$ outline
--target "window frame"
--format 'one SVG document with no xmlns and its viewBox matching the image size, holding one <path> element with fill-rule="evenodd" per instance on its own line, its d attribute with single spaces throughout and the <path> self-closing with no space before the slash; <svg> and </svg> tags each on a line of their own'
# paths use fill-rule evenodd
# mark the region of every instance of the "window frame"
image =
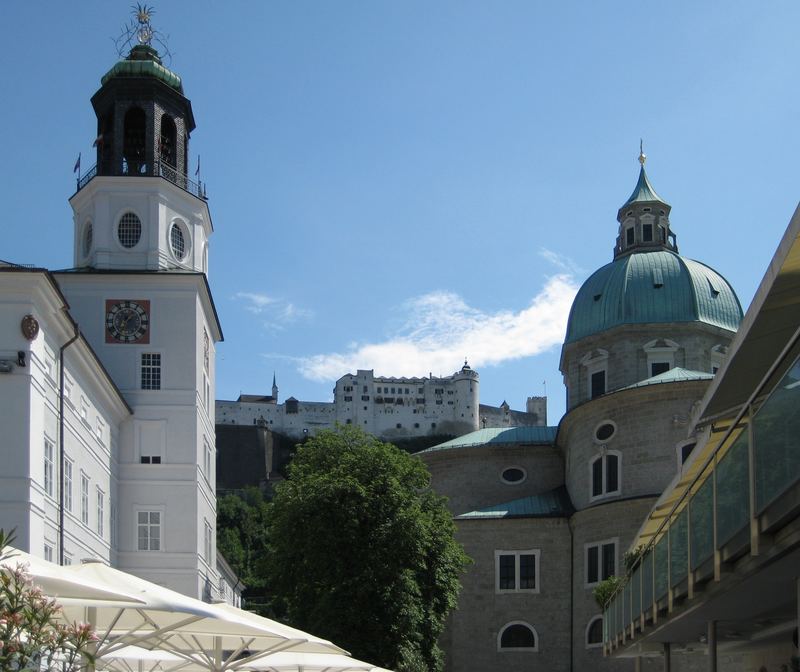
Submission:
<svg viewBox="0 0 800 672">
<path fill-rule="evenodd" d="M 506 622 L 498 631 L 497 638 L 497 651 L 502 653 L 511 652 L 539 652 L 539 635 L 534 626 L 527 622 L 519 620 Z M 534 647 L 502 647 L 502 640 L 503 634 L 511 627 L 516 625 L 520 625 L 527 628 L 532 632 L 534 639 Z"/>
<path fill-rule="evenodd" d="M 165 519 L 163 507 L 147 507 L 143 506 L 134 508 L 134 515 L 136 522 L 133 529 L 134 541 L 134 546 L 137 552 L 154 553 L 164 552 L 164 536 Z M 150 540 L 154 539 L 150 532 L 153 526 L 149 518 L 152 513 L 159 513 L 158 532 L 158 548 L 151 548 Z M 139 531 L 140 525 L 146 525 L 148 529 L 148 548 L 141 548 L 139 542 Z M 148 514 L 148 521 L 145 523 L 139 523 L 139 515 L 143 513 Z"/>
<path fill-rule="evenodd" d="M 611 449 L 603 449 L 590 460 L 588 465 L 589 469 L 589 488 L 590 502 L 596 501 L 607 498 L 620 496 L 622 489 L 622 454 L 620 451 Z M 608 456 L 613 454 L 617 459 L 617 486 L 616 490 L 608 490 Z M 598 460 L 602 460 L 601 475 L 601 491 L 598 495 L 594 493 L 594 465 Z"/>
<path fill-rule="evenodd" d="M 591 542 L 584 543 L 584 570 L 583 574 L 584 580 L 584 588 L 593 588 L 603 581 L 604 568 L 603 567 L 603 546 L 614 545 L 614 572 L 608 576 L 617 576 L 619 568 L 619 537 L 610 538 Z M 589 572 L 589 553 L 591 549 L 597 549 L 598 555 L 598 572 L 596 581 L 590 581 Z"/>
<path fill-rule="evenodd" d="M 90 477 L 81 469 L 80 476 L 80 481 L 81 515 L 80 519 L 82 524 L 87 527 L 89 527 L 89 489 Z"/>
<path fill-rule="evenodd" d="M 602 627 L 603 617 L 601 613 L 591 618 L 587 624 L 584 634 L 584 643 L 586 649 L 593 649 L 602 648 L 603 644 L 603 638 L 602 634 L 603 626 Z M 592 628 L 599 620 L 601 624 L 601 638 L 599 642 L 589 642 L 589 635 Z"/>
<path fill-rule="evenodd" d="M 45 435 L 44 439 L 43 462 L 43 488 L 45 493 L 48 497 L 53 498 L 55 491 L 55 482 L 57 474 L 55 466 L 55 442 Z"/>
<path fill-rule="evenodd" d="M 114 231 L 114 238 L 115 242 L 120 249 L 127 252 L 134 251 L 142 245 L 142 240 L 146 238 L 145 233 L 145 227 L 143 219 L 135 209 L 129 207 L 125 207 L 120 214 L 116 217 Z M 139 226 L 139 234 L 138 238 L 134 244 L 127 246 L 123 243 L 121 235 L 120 228 L 122 221 L 129 213 L 137 218 Z"/>
<path fill-rule="evenodd" d="M 495 594 L 502 594 L 515 593 L 538 594 L 540 591 L 540 571 L 541 565 L 540 561 L 541 549 L 528 549 L 526 550 L 495 550 L 494 575 Z M 521 588 L 520 585 L 521 574 L 520 569 L 520 556 L 534 556 L 535 560 L 534 579 L 534 588 Z M 500 588 L 500 558 L 504 556 L 514 556 L 514 588 Z"/>
<path fill-rule="evenodd" d="M 65 511 L 72 512 L 73 496 L 72 496 L 74 461 L 64 454 L 64 457 L 62 467 L 62 471 L 64 478 L 64 507 Z"/>
<path fill-rule="evenodd" d="M 139 365 L 139 390 L 149 392 L 163 390 L 163 372 L 164 360 L 163 353 L 159 350 L 144 350 L 139 353 L 138 363 Z M 154 388 L 152 381 L 146 388 L 144 377 L 146 367 L 152 377 L 152 371 L 156 369 L 155 365 L 151 364 L 146 365 L 144 360 L 146 356 L 152 357 L 157 355 L 158 359 L 157 371 L 158 373 L 158 384 Z"/>
</svg>

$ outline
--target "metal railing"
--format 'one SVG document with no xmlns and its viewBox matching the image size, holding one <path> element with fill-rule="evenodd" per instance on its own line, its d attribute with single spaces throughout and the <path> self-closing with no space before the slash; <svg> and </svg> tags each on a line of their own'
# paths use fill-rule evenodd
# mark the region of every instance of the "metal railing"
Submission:
<svg viewBox="0 0 800 672">
<path fill-rule="evenodd" d="M 164 161 L 158 160 L 152 170 L 148 170 L 146 164 L 141 164 L 140 170 L 131 170 L 124 161 L 118 176 L 152 176 L 161 177 L 200 199 L 207 201 L 206 186 L 203 182 L 190 179 L 187 174 L 178 171 L 177 168 Z M 76 192 L 84 188 L 99 173 L 96 164 L 78 178 Z"/>
<path fill-rule="evenodd" d="M 799 328 L 735 419 L 726 427 L 722 438 L 678 499 L 669 509 L 648 544 L 643 549 L 604 608 L 603 633 L 604 647 L 607 654 L 644 631 L 648 624 L 656 621 L 660 611 L 672 612 L 675 600 L 692 599 L 697 584 L 711 579 L 720 580 L 722 561 L 748 551 L 757 552 L 760 518 L 772 504 L 800 483 L 800 380 L 800 357 L 796 358 L 762 403 L 757 404 L 770 380 L 789 355 L 800 337 Z"/>
</svg>

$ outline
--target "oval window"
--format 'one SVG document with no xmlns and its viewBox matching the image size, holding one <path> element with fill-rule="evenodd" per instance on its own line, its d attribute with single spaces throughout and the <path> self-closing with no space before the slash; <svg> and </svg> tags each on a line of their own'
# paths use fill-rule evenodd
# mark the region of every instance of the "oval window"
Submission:
<svg viewBox="0 0 800 672">
<path fill-rule="evenodd" d="M 519 467 L 512 467 L 504 470 L 501 475 L 501 479 L 506 483 L 511 484 L 516 484 L 525 480 L 526 476 L 525 470 Z"/>
<path fill-rule="evenodd" d="M 142 228 L 141 221 L 137 215 L 131 212 L 126 212 L 121 218 L 118 225 L 118 240 L 123 247 L 130 249 L 137 245 L 141 237 Z"/>
<path fill-rule="evenodd" d="M 600 424 L 597 428 L 595 432 L 595 437 L 597 441 L 602 442 L 607 441 L 613 437 L 616 431 L 616 427 L 613 423 L 609 422 L 605 422 Z"/>
<path fill-rule="evenodd" d="M 170 232 L 170 242 L 172 251 L 175 257 L 181 262 L 186 257 L 186 246 L 184 233 L 181 226 L 176 222 L 172 224 Z"/>
</svg>

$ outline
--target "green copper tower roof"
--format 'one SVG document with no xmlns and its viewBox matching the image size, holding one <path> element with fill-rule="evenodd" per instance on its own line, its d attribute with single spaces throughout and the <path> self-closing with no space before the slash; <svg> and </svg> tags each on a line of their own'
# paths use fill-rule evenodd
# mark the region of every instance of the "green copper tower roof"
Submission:
<svg viewBox="0 0 800 672">
<path fill-rule="evenodd" d="M 623 324 L 665 323 L 674 322 L 702 322 L 733 331 L 737 329 L 742 317 L 742 310 L 736 294 L 726 279 L 709 267 L 699 262 L 684 258 L 674 252 L 666 250 L 644 251 L 620 257 L 594 272 L 578 291 L 570 312 L 565 343 L 569 343 Z"/>
<path fill-rule="evenodd" d="M 665 201 L 656 193 L 647 176 L 644 166 L 643 164 L 640 169 L 639 177 L 636 185 L 631 195 L 626 202 L 619 208 L 622 209 L 634 203 L 645 202 L 658 202 L 667 205 Z"/>
<path fill-rule="evenodd" d="M 105 85 L 110 79 L 117 77 L 152 77 L 157 79 L 183 94 L 182 82 L 180 76 L 170 70 L 163 65 L 157 51 L 149 45 L 137 45 L 132 48 L 128 57 L 117 62 L 101 79 L 101 85 Z"/>
</svg>

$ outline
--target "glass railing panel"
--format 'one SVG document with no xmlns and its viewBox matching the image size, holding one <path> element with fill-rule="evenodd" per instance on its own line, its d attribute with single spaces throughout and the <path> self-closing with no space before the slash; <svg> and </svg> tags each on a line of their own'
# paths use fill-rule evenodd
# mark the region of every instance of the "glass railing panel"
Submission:
<svg viewBox="0 0 800 672">
<path fill-rule="evenodd" d="M 624 628 L 622 613 L 623 607 L 623 596 L 621 591 L 617 596 L 615 600 L 615 628 L 617 636 L 621 635 Z"/>
<path fill-rule="evenodd" d="M 643 556 L 642 563 L 642 610 L 645 611 L 652 607 L 653 599 L 653 552 L 649 551 Z"/>
<path fill-rule="evenodd" d="M 747 427 L 739 435 L 725 454 L 719 461 L 716 468 L 717 490 L 717 545 L 719 549 L 726 543 L 740 530 L 748 524 L 749 518 L 748 439 Z"/>
<path fill-rule="evenodd" d="M 632 616 L 635 620 L 641 614 L 642 608 L 641 580 L 642 576 L 641 568 L 637 567 L 634 571 L 630 579 L 632 600 Z"/>
<path fill-rule="evenodd" d="M 603 615 L 602 627 L 603 629 L 603 642 L 607 643 L 610 639 L 609 633 L 612 626 L 611 617 L 611 610 L 609 606 L 604 610 Z"/>
<path fill-rule="evenodd" d="M 800 451 L 798 444 L 800 433 L 800 360 L 795 360 L 793 365 L 755 415 L 753 421 L 754 446 L 755 458 L 756 507 L 759 514 L 777 497 L 784 492 L 800 478 Z"/>
<path fill-rule="evenodd" d="M 690 566 L 693 571 L 713 555 L 713 479 L 708 477 L 690 500 Z"/>
<path fill-rule="evenodd" d="M 669 532 L 670 554 L 670 585 L 674 586 L 685 578 L 686 578 L 688 569 L 688 517 L 687 510 L 685 507 L 675 518 L 670 526 Z"/>
<path fill-rule="evenodd" d="M 668 588 L 668 539 L 667 535 L 663 535 L 661 539 L 655 544 L 655 569 L 655 600 L 659 600 L 666 595 Z"/>
<path fill-rule="evenodd" d="M 631 610 L 631 585 L 629 583 L 624 586 L 622 593 L 623 597 L 623 627 L 626 628 L 630 625 L 632 619 Z"/>
</svg>

